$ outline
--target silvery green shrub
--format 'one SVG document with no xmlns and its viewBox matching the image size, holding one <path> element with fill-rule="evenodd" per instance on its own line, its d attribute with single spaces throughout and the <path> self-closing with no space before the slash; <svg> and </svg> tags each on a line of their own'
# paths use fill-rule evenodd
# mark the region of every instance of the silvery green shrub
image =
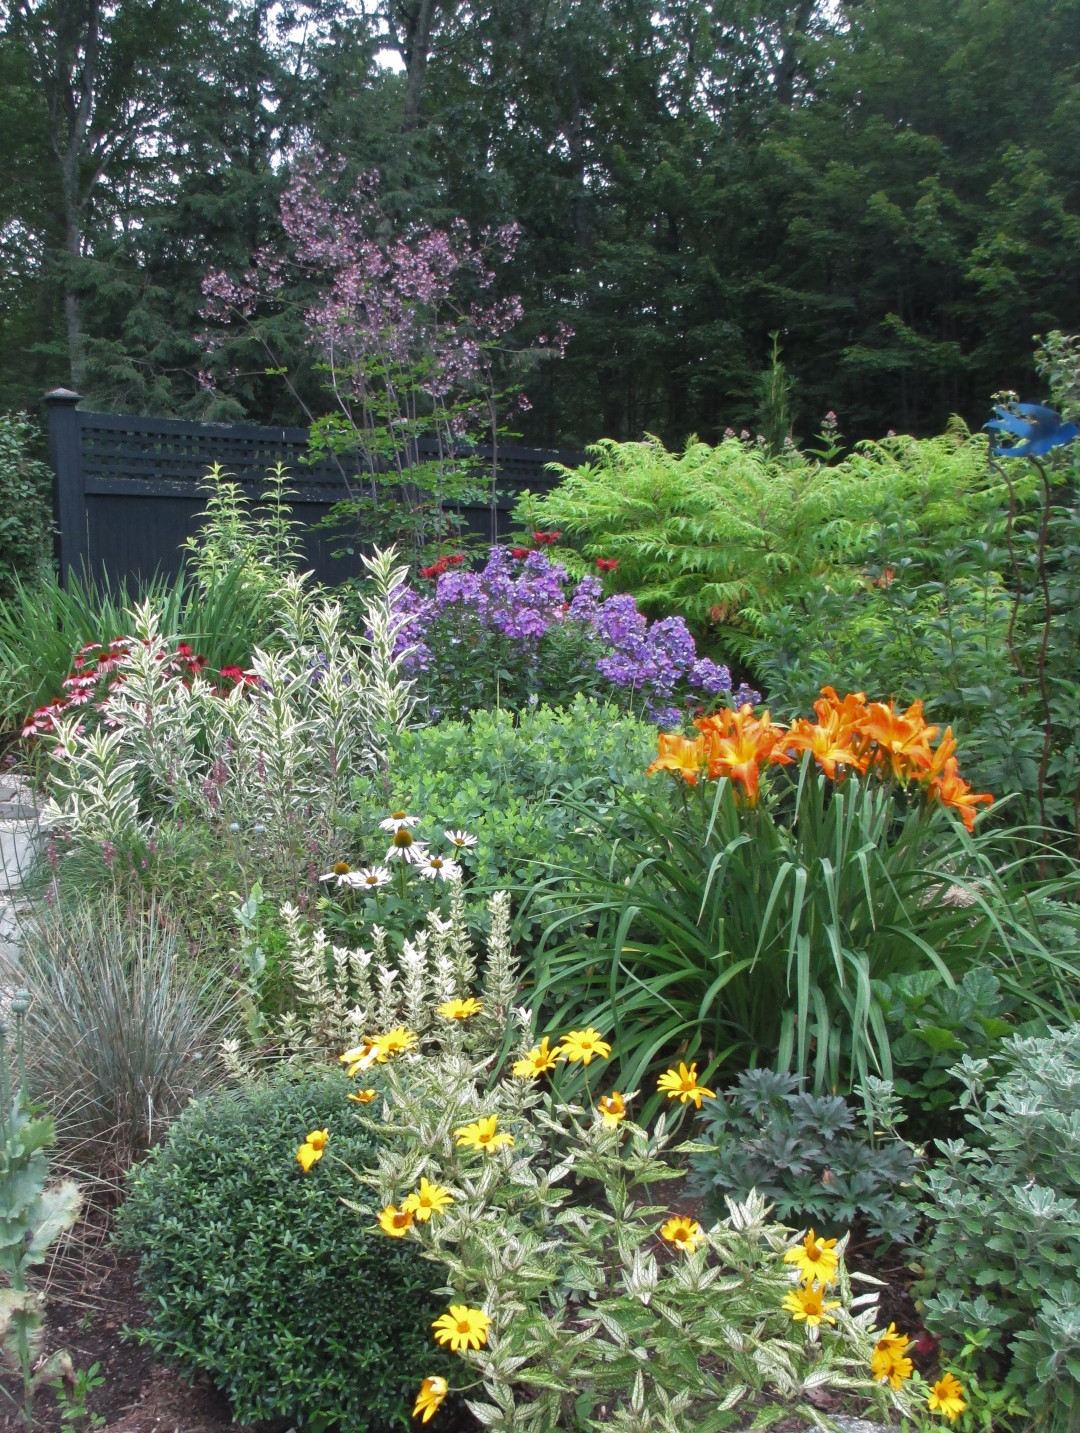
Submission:
<svg viewBox="0 0 1080 1433">
<path fill-rule="evenodd" d="M 994 1061 L 966 1059 L 952 1071 L 964 1086 L 960 1101 L 970 1132 L 967 1139 L 936 1142 L 942 1161 L 926 1176 L 923 1212 L 929 1221 L 928 1238 L 919 1255 L 925 1272 L 917 1288 L 927 1326 L 951 1353 L 965 1345 L 982 1349 L 984 1366 L 1003 1378 L 1047 1428 L 1073 1428 L 1080 1411 L 1080 1026 L 1076 1025 L 1043 1038 L 1012 1038 Z"/>
</svg>

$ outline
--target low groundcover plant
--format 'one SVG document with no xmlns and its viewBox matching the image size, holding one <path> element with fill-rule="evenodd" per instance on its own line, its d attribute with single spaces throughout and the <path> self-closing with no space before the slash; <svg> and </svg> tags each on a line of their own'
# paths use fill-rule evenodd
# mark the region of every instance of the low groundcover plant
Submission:
<svg viewBox="0 0 1080 1433">
<path fill-rule="evenodd" d="M 728 1203 L 728 1217 L 709 1228 L 671 1206 L 685 1198 L 671 1113 L 715 1098 L 690 1065 L 667 1071 L 657 1083 L 669 1104 L 649 1129 L 631 1117 L 639 1094 L 603 1089 L 613 1046 L 591 1026 L 533 1042 L 529 1012 L 490 1006 L 490 973 L 480 1000 L 460 985 L 420 1036 L 411 1029 L 372 1034 L 341 1058 L 364 1085 L 377 1069 L 382 1096 L 381 1118 L 361 1106 L 355 1118 L 378 1136 L 378 1171 L 357 1175 L 367 1195 L 351 1202 L 356 1215 L 389 1240 L 415 1243 L 446 1272 L 446 1310 L 432 1324 L 433 1341 L 455 1352 L 468 1367 L 456 1380 L 430 1370 L 418 1387 L 413 1415 L 428 1422 L 453 1387 L 470 1394 L 467 1405 L 486 1427 L 500 1429 L 594 1428 L 610 1422 L 627 1429 L 720 1429 L 800 1414 L 820 1426 L 820 1406 L 844 1396 L 883 1415 L 938 1407 L 935 1390 L 925 1391 L 896 1329 L 876 1331 L 876 1293 L 857 1294 L 844 1259 L 846 1241 L 800 1236 L 773 1222 L 760 1194 Z M 299 1133 L 298 1158 L 318 1180 L 336 1141 L 334 1128 Z M 502 925 L 487 958 L 505 990 L 515 971 Z M 560 1091 L 568 1065 L 584 1073 L 583 1099 L 569 1099 Z"/>
</svg>

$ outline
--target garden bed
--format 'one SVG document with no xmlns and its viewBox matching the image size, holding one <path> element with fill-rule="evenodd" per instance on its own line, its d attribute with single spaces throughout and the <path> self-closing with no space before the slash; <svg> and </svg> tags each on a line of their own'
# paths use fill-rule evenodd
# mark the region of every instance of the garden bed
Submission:
<svg viewBox="0 0 1080 1433">
<path fill-rule="evenodd" d="M 104 1381 L 87 1396 L 87 1410 L 94 1423 L 81 1423 L 126 1433 L 213 1433 L 234 1428 L 227 1400 L 204 1379 L 188 1385 L 175 1371 L 156 1364 L 151 1353 L 127 1333 L 145 1322 L 145 1311 L 136 1288 L 137 1260 L 102 1250 L 89 1265 L 81 1260 L 61 1263 L 50 1284 L 45 1352 L 66 1347 L 77 1369 L 87 1369 L 97 1362 Z M 46 1390 L 35 1401 L 35 1427 L 53 1433 L 66 1427 L 54 1391 Z M 0 1428 L 22 1427 L 19 1414 L 9 1403 L 0 1417 Z M 7 1378 L 2 1385 L 16 1399 L 20 1390 Z M 278 1433 L 278 1426 L 266 1424 L 252 1433 Z"/>
<path fill-rule="evenodd" d="M 45 1352 L 66 1347 L 77 1369 L 87 1369 L 96 1362 L 105 1381 L 87 1397 L 87 1411 L 93 1421 L 73 1425 L 100 1428 L 109 1433 L 237 1433 L 227 1398 L 205 1378 L 187 1380 L 169 1366 L 160 1365 L 130 1332 L 146 1322 L 146 1310 L 137 1290 L 138 1260 L 103 1249 L 91 1258 L 60 1261 L 50 1281 Z M 908 1272 L 899 1256 L 875 1257 L 872 1247 L 853 1242 L 851 1268 L 884 1280 L 880 1303 L 883 1324 L 893 1320 L 900 1326 L 915 1327 L 918 1322 L 906 1281 Z M 35 1402 L 35 1427 L 43 1433 L 61 1433 L 72 1425 L 63 1422 L 55 1394 L 47 1389 Z M 464 1407 L 449 1404 L 439 1420 L 442 1433 L 476 1433 L 480 1426 Z M 289 1419 L 247 1425 L 242 1433 L 284 1433 L 293 1428 Z M 0 1411 L 0 1430 L 23 1426 L 11 1404 Z M 795 1433 L 806 1426 L 795 1418 L 778 1425 L 780 1433 Z M 681 1200 L 678 1210 L 692 1215 L 699 1212 L 696 1202 Z M 11 1397 L 19 1394 L 15 1382 L 2 1378 L 0 1384 Z M 821 1405 L 824 1412 L 834 1413 L 834 1399 Z"/>
</svg>

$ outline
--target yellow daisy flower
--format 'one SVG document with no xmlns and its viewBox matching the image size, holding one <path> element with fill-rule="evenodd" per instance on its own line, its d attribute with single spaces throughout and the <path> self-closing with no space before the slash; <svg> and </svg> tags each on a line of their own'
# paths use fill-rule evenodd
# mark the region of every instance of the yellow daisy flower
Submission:
<svg viewBox="0 0 1080 1433">
<path fill-rule="evenodd" d="M 476 998 L 470 997 L 465 999 L 450 999 L 437 1007 L 437 1013 L 447 1019 L 464 1020 L 481 1011 L 483 1003 Z"/>
<path fill-rule="evenodd" d="M 426 1222 L 433 1213 L 443 1213 L 448 1205 L 454 1202 L 453 1197 L 446 1188 L 431 1183 L 422 1176 L 418 1191 L 409 1194 L 403 1202 L 402 1209 L 409 1211 L 418 1222 Z"/>
<path fill-rule="evenodd" d="M 391 1237 L 398 1238 L 404 1237 L 408 1229 L 412 1226 L 414 1218 L 413 1212 L 407 1206 L 407 1200 L 399 1210 L 393 1205 L 386 1206 L 379 1216 L 379 1224 L 382 1231 Z"/>
<path fill-rule="evenodd" d="M 504 1145 L 512 1147 L 514 1143 L 514 1136 L 508 1133 L 496 1133 L 498 1115 L 489 1115 L 454 1131 L 456 1142 L 459 1147 L 472 1148 L 488 1153 Z"/>
<path fill-rule="evenodd" d="M 965 1409 L 967 1405 L 962 1395 L 963 1391 L 961 1384 L 951 1373 L 946 1372 L 939 1380 L 932 1385 L 927 1402 L 930 1410 L 938 1412 L 951 1421 L 955 1420 Z"/>
<path fill-rule="evenodd" d="M 428 1423 L 448 1394 L 448 1385 L 446 1380 L 439 1376 L 429 1376 L 424 1379 L 417 1395 L 412 1415 L 413 1419 L 422 1415 L 422 1422 Z"/>
<path fill-rule="evenodd" d="M 871 1357 L 871 1370 L 873 1378 L 879 1382 L 888 1381 L 892 1390 L 897 1391 L 901 1388 L 903 1380 L 911 1377 L 913 1370 L 912 1360 L 905 1355 L 910 1339 L 905 1335 L 897 1333 L 894 1323 L 890 1323 L 886 1332 L 878 1339 Z"/>
<path fill-rule="evenodd" d="M 661 1227 L 661 1237 L 685 1253 L 693 1252 L 705 1238 L 704 1232 L 700 1224 L 688 1216 L 673 1216 Z"/>
<path fill-rule="evenodd" d="M 339 1056 L 339 1061 L 347 1066 L 347 1077 L 352 1078 L 360 1071 L 367 1070 L 379 1057 L 379 1048 L 375 1040 L 366 1037 L 361 1045 L 350 1049 Z"/>
<path fill-rule="evenodd" d="M 453 1353 L 468 1348 L 478 1349 L 486 1343 L 491 1320 L 482 1310 L 471 1308 L 465 1305 L 452 1305 L 448 1312 L 439 1317 L 433 1324 L 435 1339 L 442 1345 L 448 1345 Z"/>
<path fill-rule="evenodd" d="M 597 1107 L 602 1116 L 605 1127 L 614 1129 L 625 1116 L 626 1112 L 624 1099 L 619 1092 L 614 1092 L 609 1096 L 603 1096 L 599 1101 Z"/>
<path fill-rule="evenodd" d="M 823 1239 L 815 1237 L 815 1231 L 811 1228 L 802 1242 L 787 1251 L 783 1261 L 795 1264 L 798 1268 L 800 1279 L 810 1284 L 816 1277 L 823 1286 L 835 1280 L 840 1260 L 835 1252 L 836 1239 Z"/>
<path fill-rule="evenodd" d="M 407 1051 L 418 1044 L 418 1037 L 414 1032 L 404 1027 L 399 1026 L 382 1035 L 376 1036 L 374 1042 L 377 1048 L 377 1060 L 381 1063 L 386 1061 L 390 1056 Z"/>
<path fill-rule="evenodd" d="M 791 1313 L 795 1321 L 805 1321 L 809 1327 L 815 1327 L 824 1322 L 835 1324 L 836 1320 L 829 1311 L 841 1306 L 839 1301 L 824 1301 L 824 1288 L 815 1285 L 808 1287 L 800 1285 L 796 1290 L 785 1296 L 782 1306 Z"/>
<path fill-rule="evenodd" d="M 599 1032 L 591 1026 L 581 1031 L 573 1030 L 564 1036 L 556 1053 L 571 1062 L 581 1062 L 587 1067 L 594 1055 L 605 1059 L 611 1054 L 611 1044 L 605 1041 Z"/>
<path fill-rule="evenodd" d="M 364 1104 L 371 1102 L 376 1098 L 376 1089 L 362 1089 L 348 1095 L 348 1099 L 353 1102 Z"/>
<path fill-rule="evenodd" d="M 303 1143 L 298 1147 L 296 1158 L 305 1173 L 309 1172 L 313 1165 L 321 1159 L 329 1134 L 327 1129 L 310 1131 Z"/>
<path fill-rule="evenodd" d="M 701 1109 L 702 1098 L 715 1098 L 715 1092 L 697 1083 L 697 1069 L 696 1062 L 687 1067 L 685 1063 L 680 1062 L 678 1069 L 670 1068 L 658 1078 L 658 1090 L 667 1093 L 669 1099 L 678 1099 L 683 1104 L 692 1101 L 697 1109 Z"/>
<path fill-rule="evenodd" d="M 554 1068 L 559 1057 L 559 1049 L 549 1049 L 549 1037 L 544 1036 L 538 1045 L 532 1048 L 527 1055 L 517 1060 L 512 1067 L 512 1072 L 517 1078 L 536 1079 Z"/>
</svg>

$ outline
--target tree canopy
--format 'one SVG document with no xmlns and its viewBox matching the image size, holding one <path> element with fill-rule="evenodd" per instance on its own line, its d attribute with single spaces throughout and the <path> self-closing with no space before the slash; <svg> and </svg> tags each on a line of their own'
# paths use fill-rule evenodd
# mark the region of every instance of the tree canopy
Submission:
<svg viewBox="0 0 1080 1433">
<path fill-rule="evenodd" d="M 412 0 L 0 0 L 0 407 L 34 407 L 46 386 L 74 382 L 95 406 L 165 414 L 303 422 L 330 405 L 300 324 L 280 315 L 276 336 L 290 384 L 250 351 L 204 351 L 201 282 L 209 269 L 238 273 L 282 240 L 279 200 L 299 162 L 316 151 L 341 158 L 351 174 L 379 170 L 385 208 L 395 222 L 441 224 L 461 214 L 473 231 L 516 222 L 522 237 L 499 286 L 524 300 L 524 341 L 567 323 L 576 333 L 562 360 L 533 367 L 526 385 L 532 409 L 515 423 L 527 442 L 572 448 L 603 437 L 717 440 L 728 427 L 765 431 L 782 399 L 799 436 L 810 437 L 831 408 L 846 438 L 941 430 L 952 412 L 980 422 L 996 389 L 1036 396 L 1032 335 L 1080 328 L 1080 0 Z"/>
</svg>

